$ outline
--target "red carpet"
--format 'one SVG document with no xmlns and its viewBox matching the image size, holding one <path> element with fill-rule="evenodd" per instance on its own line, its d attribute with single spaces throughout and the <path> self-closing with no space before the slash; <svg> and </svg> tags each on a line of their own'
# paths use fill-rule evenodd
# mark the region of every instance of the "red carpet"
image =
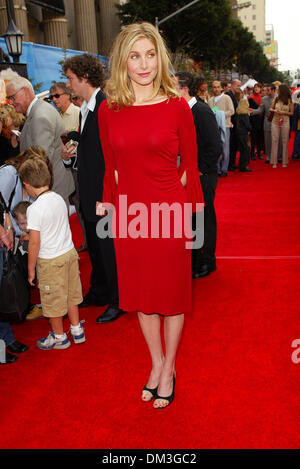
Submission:
<svg viewBox="0 0 300 469">
<path fill-rule="evenodd" d="M 299 381 L 300 365 L 291 361 L 293 339 L 300 339 L 299 289 L 300 267 L 300 190 L 300 162 L 290 162 L 288 169 L 273 169 L 260 160 L 252 164 L 253 173 L 231 173 L 219 182 L 216 199 L 218 223 L 217 271 L 206 278 L 194 281 L 194 315 L 187 319 L 177 362 L 176 401 L 167 409 L 159 411 L 140 401 L 141 390 L 148 377 L 150 361 L 135 315 L 127 314 L 113 324 L 99 325 L 94 321 L 104 308 L 92 308 L 83 310 L 87 340 L 85 344 L 62 351 L 41 351 L 35 347 L 36 339 L 48 334 L 48 325 L 45 319 L 13 326 L 16 339 L 30 346 L 30 350 L 19 357 L 17 363 L 0 367 L 1 409 L 0 448 L 128 448 L 187 448 L 300 448 L 299 425 Z M 89 262 L 85 252 L 81 257 L 81 270 L 84 292 L 88 290 Z M 73 215 L 71 222 L 76 247 L 81 243 L 77 220 Z"/>
</svg>

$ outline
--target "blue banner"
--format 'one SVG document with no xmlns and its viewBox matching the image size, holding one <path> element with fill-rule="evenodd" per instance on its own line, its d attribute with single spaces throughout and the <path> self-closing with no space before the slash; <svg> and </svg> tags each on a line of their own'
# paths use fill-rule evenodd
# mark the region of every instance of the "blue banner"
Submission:
<svg viewBox="0 0 300 469">
<path fill-rule="evenodd" d="M 60 62 L 71 56 L 78 55 L 85 53 L 84 51 L 80 51 L 68 49 L 64 49 L 28 42 L 23 42 L 22 54 L 20 57 L 20 63 L 24 63 L 27 64 L 28 77 L 33 85 L 40 84 L 40 92 L 48 90 L 54 81 L 66 81 L 66 78 L 63 76 Z M 4 39 L 0 37 L 0 47 L 7 53 L 8 53 Z M 106 57 L 98 55 L 97 57 L 100 59 L 104 66 L 106 66 L 108 61 Z"/>
</svg>

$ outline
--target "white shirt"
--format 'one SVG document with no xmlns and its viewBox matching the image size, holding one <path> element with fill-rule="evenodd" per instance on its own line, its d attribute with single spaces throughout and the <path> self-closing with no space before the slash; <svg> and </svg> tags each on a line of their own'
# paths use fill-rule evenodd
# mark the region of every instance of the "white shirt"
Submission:
<svg viewBox="0 0 300 469">
<path fill-rule="evenodd" d="M 81 132 L 83 131 L 84 125 L 89 111 L 93 112 L 95 108 L 96 104 L 96 96 L 100 89 L 100 87 L 96 89 L 91 96 L 88 102 L 84 100 L 80 109 L 81 115 Z"/>
<path fill-rule="evenodd" d="M 26 113 L 27 117 L 28 117 L 31 110 L 34 104 L 38 101 L 38 97 L 36 95 L 35 97 L 31 102 L 27 109 Z"/>
<path fill-rule="evenodd" d="M 221 93 L 219 96 L 215 96 L 214 98 L 214 102 L 215 104 L 221 99 L 224 94 L 225 93 Z"/>
<path fill-rule="evenodd" d="M 197 102 L 197 101 L 196 97 L 192 97 L 188 102 L 188 103 L 191 109 Z"/>
<path fill-rule="evenodd" d="M 53 259 L 71 250 L 74 246 L 69 223 L 67 207 L 62 197 L 58 194 L 52 191 L 40 195 L 27 210 L 27 230 L 35 230 L 40 232 L 40 248 L 38 257 L 48 259 Z"/>
</svg>

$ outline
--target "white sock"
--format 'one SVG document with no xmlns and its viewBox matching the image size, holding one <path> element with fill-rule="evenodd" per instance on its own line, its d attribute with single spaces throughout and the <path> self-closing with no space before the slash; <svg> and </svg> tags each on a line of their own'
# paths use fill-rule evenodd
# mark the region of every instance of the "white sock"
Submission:
<svg viewBox="0 0 300 469">
<path fill-rule="evenodd" d="M 55 334 L 55 338 L 59 340 L 61 340 L 65 339 L 66 334 L 65 333 L 61 335 Z"/>
<path fill-rule="evenodd" d="M 80 322 L 75 326 L 71 324 L 71 330 L 74 332 L 80 332 L 82 328 L 81 324 L 80 323 Z"/>
</svg>

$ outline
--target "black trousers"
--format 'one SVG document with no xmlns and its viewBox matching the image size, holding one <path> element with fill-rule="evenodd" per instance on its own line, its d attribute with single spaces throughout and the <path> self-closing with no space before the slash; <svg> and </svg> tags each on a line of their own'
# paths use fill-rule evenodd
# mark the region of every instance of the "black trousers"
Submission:
<svg viewBox="0 0 300 469">
<path fill-rule="evenodd" d="M 96 230 L 97 222 L 93 222 L 87 221 L 84 217 L 84 222 L 86 233 L 86 238 L 89 255 L 92 266 L 92 270 L 90 280 L 90 288 L 89 293 L 97 299 L 95 300 L 107 302 L 110 306 L 117 308 L 119 303 L 117 273 L 115 253 L 113 239 L 111 238 L 100 239 L 97 235 Z"/>
<path fill-rule="evenodd" d="M 240 155 L 239 162 L 239 169 L 245 169 L 248 164 L 249 164 L 250 158 L 250 149 L 248 145 L 249 138 L 247 133 L 243 134 L 239 134 L 238 139 Z"/>
<path fill-rule="evenodd" d="M 230 128 L 230 148 L 229 163 L 228 167 L 231 168 L 232 168 L 235 166 L 236 162 L 236 156 L 238 149 L 238 141 L 235 128 L 233 127 L 234 128 Z"/>
<path fill-rule="evenodd" d="M 192 249 L 192 270 L 195 271 L 203 264 L 214 265 L 216 261 L 215 255 L 217 235 L 217 221 L 214 203 L 217 184 L 217 173 L 213 173 L 211 174 L 205 174 L 200 176 L 200 179 L 203 193 L 205 206 L 204 211 L 204 243 L 201 249 Z M 193 214 L 192 222 L 193 230 L 195 230 L 195 217 Z"/>
<path fill-rule="evenodd" d="M 255 147 L 256 149 L 258 154 L 260 155 L 262 151 L 263 131 L 259 128 L 252 128 L 251 133 L 251 157 L 253 158 L 255 155 Z"/>
</svg>

